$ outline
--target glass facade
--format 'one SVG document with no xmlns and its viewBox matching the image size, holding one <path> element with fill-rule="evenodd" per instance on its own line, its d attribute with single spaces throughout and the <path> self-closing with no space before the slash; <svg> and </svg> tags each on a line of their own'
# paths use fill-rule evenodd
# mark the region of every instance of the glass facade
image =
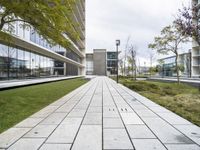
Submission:
<svg viewBox="0 0 200 150">
<path fill-rule="evenodd" d="M 61 75 L 76 75 L 84 73 L 84 68 L 80 67 L 77 67 L 77 65 L 73 65 L 70 63 L 63 62 L 61 57 L 56 57 L 56 54 L 52 53 L 51 58 L 45 56 L 45 51 L 52 51 L 77 62 L 81 64 L 84 62 L 82 58 L 74 52 L 61 46 L 57 44 L 52 44 L 47 41 L 31 26 L 25 26 L 24 21 L 13 21 L 15 22 L 8 23 L 4 25 L 3 30 L 4 31 L 11 35 L 18 40 L 23 42 L 16 43 L 11 42 L 15 46 L 7 46 L 6 41 L 0 43 L 0 80 L 15 79 L 21 79 L 32 78 L 45 77 Z M 36 54 L 33 50 L 25 45 L 23 45 L 24 42 L 30 45 L 37 45 L 41 47 L 43 56 L 37 53 L 40 53 L 39 50 Z M 84 13 L 85 13 L 84 9 L 80 9 L 79 7 L 75 7 L 76 9 L 78 8 L 79 13 L 74 15 L 73 17 L 77 17 L 78 14 L 80 18 L 83 24 L 81 25 L 85 26 L 84 21 Z M 77 44 L 78 41 L 73 41 L 72 45 L 73 44 L 76 49 L 84 49 L 84 44 L 82 45 Z M 75 28 L 79 34 L 79 29 L 84 33 L 86 29 L 82 28 Z M 85 38 L 83 34 L 81 41 L 84 43 Z M 70 36 L 66 35 L 66 39 L 69 39 L 72 43 L 72 40 L 70 40 Z M 78 25 L 80 20 L 76 20 Z M 22 48 L 26 46 L 26 49 Z M 82 7 L 85 8 L 84 4 Z"/>
<path fill-rule="evenodd" d="M 115 52 L 107 52 L 107 73 L 108 71 L 110 75 L 115 74 L 117 74 L 116 65 L 117 67 L 117 53 Z"/>
<path fill-rule="evenodd" d="M 176 76 L 176 66 L 175 61 L 176 57 L 174 56 L 172 57 L 162 59 L 163 63 L 164 64 L 160 67 L 162 68 L 160 71 L 160 75 L 165 76 Z M 183 76 L 190 76 L 191 70 L 191 58 L 190 53 L 187 53 L 179 55 L 178 63 L 181 68 L 180 72 L 181 71 L 180 75 Z"/>
<path fill-rule="evenodd" d="M 58 75 L 64 75 L 64 68 L 63 63 L 59 64 L 56 60 L 37 54 L 21 48 L 7 46 L 2 44 L 0 44 L 0 80 L 17 79 L 35 78 L 42 77 L 46 77 Z M 55 68 L 60 67 L 62 67 L 61 71 Z M 59 66 L 56 65 L 60 64 L 59 65 Z"/>
<path fill-rule="evenodd" d="M 2 44 L 0 44 L 0 80 L 22 79 L 31 78 L 45 77 L 63 75 L 78 75 L 78 69 L 79 68 L 74 65 L 66 63 L 64 66 L 64 62 L 63 62 L 56 60 L 31 52 L 28 50 L 17 47 L 13 47 Z M 20 27 L 19 26 L 17 22 L 16 21 L 16 26 L 15 31 L 13 34 L 18 36 L 28 41 L 32 42 L 57 53 L 61 55 L 65 56 L 79 63 L 81 59 L 77 54 L 58 45 L 54 45 L 54 46 L 51 45 L 44 39 L 33 29 L 27 30 Z"/>
<path fill-rule="evenodd" d="M 107 59 L 117 59 L 117 53 L 115 52 L 107 52 Z"/>
</svg>

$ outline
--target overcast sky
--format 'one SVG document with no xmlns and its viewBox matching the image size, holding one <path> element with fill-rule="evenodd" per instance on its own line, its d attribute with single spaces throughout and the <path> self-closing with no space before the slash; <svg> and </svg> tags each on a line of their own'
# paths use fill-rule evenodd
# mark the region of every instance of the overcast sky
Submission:
<svg viewBox="0 0 200 150">
<path fill-rule="evenodd" d="M 149 56 L 148 52 L 149 52 L 147 45 L 153 41 L 154 36 L 159 35 L 161 29 L 172 22 L 174 18 L 174 16 L 177 12 L 179 8 L 182 8 L 182 5 L 190 5 L 190 0 L 86 0 L 86 52 L 92 52 L 93 49 L 99 49 L 103 48 L 111 51 L 115 49 L 115 40 L 120 38 L 121 42 L 120 50 L 124 50 L 128 36 L 132 37 L 131 38 L 130 44 L 135 44 L 138 48 L 138 57 L 142 63 L 148 60 Z"/>
</svg>

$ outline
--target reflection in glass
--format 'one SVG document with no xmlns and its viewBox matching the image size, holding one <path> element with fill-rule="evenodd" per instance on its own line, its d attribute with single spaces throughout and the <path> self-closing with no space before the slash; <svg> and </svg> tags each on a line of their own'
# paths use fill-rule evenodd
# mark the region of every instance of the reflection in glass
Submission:
<svg viewBox="0 0 200 150">
<path fill-rule="evenodd" d="M 18 47 L 17 48 L 11 47 L 5 46 L 7 45 L 0 44 L 0 80 L 14 79 L 35 78 L 59 75 L 63 76 L 64 74 L 64 63 L 50 58 L 46 57 L 40 55 L 26 50 Z M 78 73 L 78 67 L 75 66 L 67 63 L 66 68 L 66 75 L 77 75 Z M 70 52 L 67 56 L 74 60 L 78 60 L 80 59 L 77 55 L 72 52 Z M 60 55 L 65 53 L 63 51 L 59 51 Z M 65 50 L 61 47 L 57 46 L 57 48 Z"/>
<path fill-rule="evenodd" d="M 18 49 L 18 68 L 17 66 L 18 70 L 18 78 L 24 78 L 24 73 L 26 65 L 26 62 L 24 58 L 24 52 L 25 51 Z"/>
</svg>

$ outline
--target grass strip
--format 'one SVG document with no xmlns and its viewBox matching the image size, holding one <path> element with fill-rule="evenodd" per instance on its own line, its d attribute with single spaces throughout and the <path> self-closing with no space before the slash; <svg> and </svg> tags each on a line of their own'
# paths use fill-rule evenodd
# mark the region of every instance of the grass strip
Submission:
<svg viewBox="0 0 200 150">
<path fill-rule="evenodd" d="M 133 81 L 132 79 L 128 78 L 120 78 L 120 83 L 146 97 L 160 105 L 172 111 L 199 126 L 200 126 L 200 93 L 198 89 L 189 85 L 181 83 L 179 86 L 177 83 L 168 83 L 156 81 Z"/>
<path fill-rule="evenodd" d="M 54 82 L 24 87 L 13 89 L 2 91 L 0 91 L 0 133 L 11 127 L 16 124 L 33 114 L 53 102 L 67 94 L 80 86 L 87 82 L 85 79 L 81 78 L 76 78 L 78 79 L 73 79 Z"/>
</svg>

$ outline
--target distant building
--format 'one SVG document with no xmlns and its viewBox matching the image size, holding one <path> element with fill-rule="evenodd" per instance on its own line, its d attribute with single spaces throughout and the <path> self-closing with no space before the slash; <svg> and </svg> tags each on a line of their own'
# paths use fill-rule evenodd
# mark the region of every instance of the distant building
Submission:
<svg viewBox="0 0 200 150">
<path fill-rule="evenodd" d="M 117 74 L 117 67 L 116 69 L 117 61 L 117 52 L 113 51 L 109 51 L 111 52 L 107 52 L 107 75 L 112 75 Z"/>
<path fill-rule="evenodd" d="M 176 66 L 175 61 L 176 57 L 174 56 L 170 56 L 172 57 L 163 58 L 159 60 L 162 62 L 162 63 L 159 73 L 161 76 L 176 76 L 176 69 L 175 71 Z M 181 73 L 180 75 L 183 76 L 187 77 L 191 77 L 192 73 L 191 68 L 191 53 L 184 53 L 179 55 L 178 63 L 180 67 Z"/>
<path fill-rule="evenodd" d="M 86 75 L 111 75 L 116 74 L 117 56 L 117 52 L 113 51 L 108 51 L 108 53 L 106 49 L 95 49 L 94 48 L 93 53 L 87 53 L 86 56 Z"/>
<path fill-rule="evenodd" d="M 87 53 L 86 56 L 86 75 L 93 75 L 94 66 L 93 68 L 94 65 L 93 60 L 93 53 Z"/>
</svg>

